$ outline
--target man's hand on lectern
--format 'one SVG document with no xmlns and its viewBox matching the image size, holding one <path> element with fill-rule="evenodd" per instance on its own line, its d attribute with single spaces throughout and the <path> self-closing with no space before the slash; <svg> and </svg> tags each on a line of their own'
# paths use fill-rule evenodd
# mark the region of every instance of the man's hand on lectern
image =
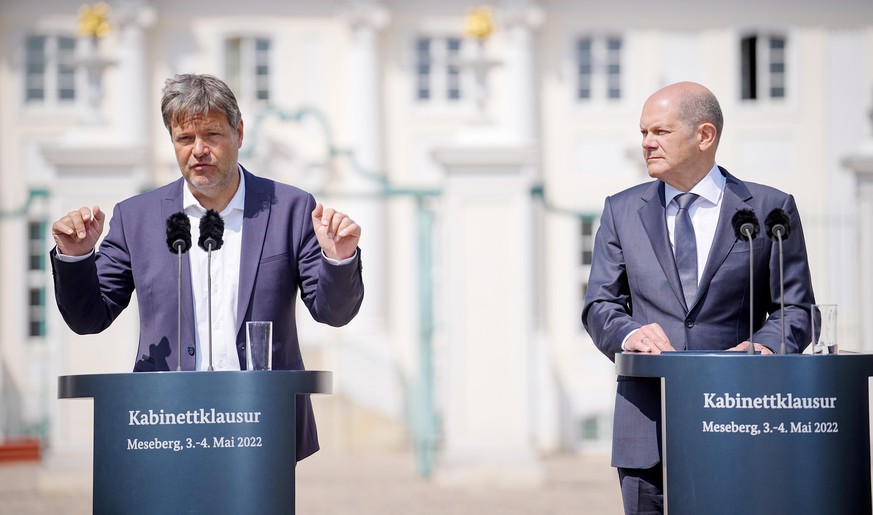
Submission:
<svg viewBox="0 0 873 515">
<path fill-rule="evenodd" d="M 759 343 L 754 343 L 755 351 L 763 355 L 771 355 L 775 353 L 769 348 Z M 738 344 L 737 346 L 727 349 L 729 351 L 741 351 L 745 352 L 748 351 L 750 341 L 745 341 Z"/>
<path fill-rule="evenodd" d="M 624 350 L 626 351 L 659 354 L 665 351 L 675 351 L 668 337 L 659 324 L 653 323 L 643 326 L 630 335 L 624 345 Z"/>
</svg>

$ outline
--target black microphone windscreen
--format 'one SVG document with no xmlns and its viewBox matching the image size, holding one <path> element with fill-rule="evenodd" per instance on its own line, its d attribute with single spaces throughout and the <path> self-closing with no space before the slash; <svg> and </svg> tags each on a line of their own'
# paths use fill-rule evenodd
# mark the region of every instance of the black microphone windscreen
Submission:
<svg viewBox="0 0 873 515">
<path fill-rule="evenodd" d="M 187 252 L 191 246 L 191 230 L 190 221 L 187 215 L 183 212 L 178 212 L 173 214 L 167 219 L 166 224 L 167 245 L 171 252 L 176 253 L 180 251 L 183 253 Z"/>
<path fill-rule="evenodd" d="M 220 249 L 223 243 L 224 222 L 220 215 L 214 210 L 210 209 L 206 213 L 200 220 L 200 236 L 197 244 L 204 250 L 212 250 L 216 250 Z"/>
<path fill-rule="evenodd" d="M 776 239 L 776 233 L 781 232 L 782 234 L 782 241 L 788 238 L 790 234 L 790 218 L 785 211 L 780 208 L 775 208 L 769 213 L 765 219 L 765 227 L 767 236 L 772 239 Z"/>
<path fill-rule="evenodd" d="M 749 236 L 752 240 L 757 237 L 760 231 L 759 222 L 757 217 L 753 211 L 749 209 L 741 209 L 736 212 L 732 218 L 731 223 L 737 239 L 745 239 Z M 747 229 L 751 233 L 750 236 L 746 234 Z"/>
</svg>

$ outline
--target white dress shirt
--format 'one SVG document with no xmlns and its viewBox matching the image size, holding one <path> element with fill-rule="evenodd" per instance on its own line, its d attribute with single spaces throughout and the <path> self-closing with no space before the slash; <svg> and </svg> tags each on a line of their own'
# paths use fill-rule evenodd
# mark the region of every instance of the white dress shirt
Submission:
<svg viewBox="0 0 873 515">
<path fill-rule="evenodd" d="M 212 363 L 214 370 L 241 370 L 236 347 L 238 294 L 242 231 L 245 199 L 245 176 L 240 172 L 240 183 L 237 191 L 227 206 L 219 214 L 224 220 L 223 244 L 219 250 L 213 250 L 211 258 L 212 288 Z M 209 370 L 209 306 L 207 269 L 209 260 L 208 253 L 197 245 L 200 235 L 200 219 L 206 214 L 206 209 L 200 205 L 186 184 L 183 188 L 183 207 L 190 220 L 192 245 L 189 255 L 195 322 L 196 370 Z"/>
</svg>

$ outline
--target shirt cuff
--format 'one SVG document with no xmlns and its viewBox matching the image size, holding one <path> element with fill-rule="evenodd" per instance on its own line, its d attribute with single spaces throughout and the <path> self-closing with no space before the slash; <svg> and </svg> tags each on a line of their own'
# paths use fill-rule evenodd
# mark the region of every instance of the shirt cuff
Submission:
<svg viewBox="0 0 873 515">
<path fill-rule="evenodd" d="M 357 257 L 358 252 L 356 248 L 354 255 L 350 257 L 342 260 L 338 260 L 327 257 L 322 249 L 322 255 L 325 260 L 332 265 L 339 266 L 347 264 L 353 262 Z"/>
<path fill-rule="evenodd" d="M 60 250 L 56 248 L 56 257 L 59 261 L 69 263 L 74 263 L 83 261 L 89 258 L 93 255 L 95 251 L 93 249 L 87 254 L 79 256 L 71 256 L 62 254 Z"/>
<path fill-rule="evenodd" d="M 633 330 L 627 335 L 626 335 L 621 344 L 621 349 L 622 351 L 626 351 L 626 343 L 630 337 L 638 331 L 641 330 L 638 328 Z"/>
</svg>

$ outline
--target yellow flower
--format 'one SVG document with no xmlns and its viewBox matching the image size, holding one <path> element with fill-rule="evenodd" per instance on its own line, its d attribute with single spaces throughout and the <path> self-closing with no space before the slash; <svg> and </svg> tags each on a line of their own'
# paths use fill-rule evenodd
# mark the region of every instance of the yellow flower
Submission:
<svg viewBox="0 0 873 515">
<path fill-rule="evenodd" d="M 464 35 L 481 39 L 487 38 L 493 31 L 494 27 L 493 23 L 492 12 L 489 7 L 479 7 L 468 10 L 464 20 Z"/>
<path fill-rule="evenodd" d="M 109 16 L 111 9 L 107 3 L 100 2 L 92 5 L 84 4 L 78 9 L 79 20 L 78 31 L 80 35 L 89 36 L 93 38 L 101 38 L 107 34 L 111 27 L 109 21 Z"/>
</svg>

